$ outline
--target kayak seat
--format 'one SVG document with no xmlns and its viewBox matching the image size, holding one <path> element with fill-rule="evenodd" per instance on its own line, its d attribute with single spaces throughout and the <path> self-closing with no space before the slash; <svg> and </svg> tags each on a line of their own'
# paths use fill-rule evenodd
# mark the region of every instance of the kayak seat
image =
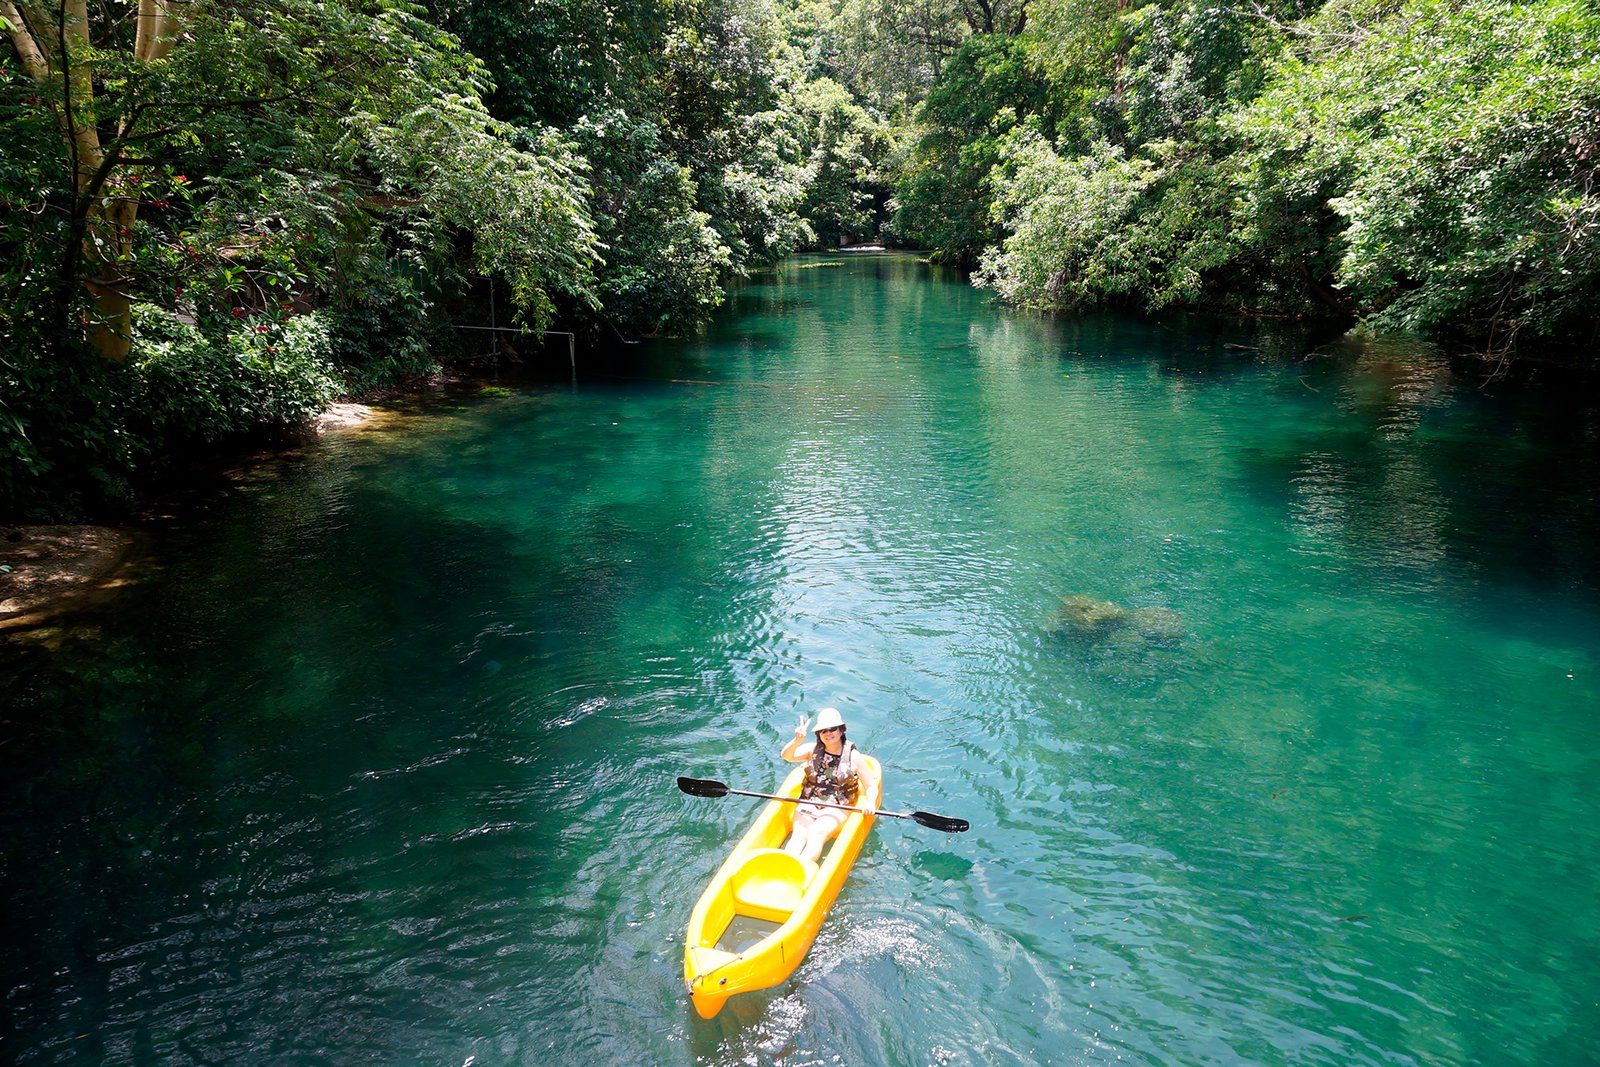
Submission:
<svg viewBox="0 0 1600 1067">
<path fill-rule="evenodd" d="M 818 869 L 815 864 L 779 849 L 753 849 L 730 879 L 736 912 L 774 922 L 785 922 L 800 903 L 807 885 Z"/>
</svg>

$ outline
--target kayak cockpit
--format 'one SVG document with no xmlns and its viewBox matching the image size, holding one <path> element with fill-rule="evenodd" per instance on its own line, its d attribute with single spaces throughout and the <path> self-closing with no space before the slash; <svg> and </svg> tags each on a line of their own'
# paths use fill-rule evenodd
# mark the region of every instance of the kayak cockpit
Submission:
<svg viewBox="0 0 1600 1067">
<path fill-rule="evenodd" d="M 781 929 L 801 906 L 807 889 L 817 872 L 817 865 L 776 848 L 756 848 L 741 856 L 738 865 L 726 875 L 709 898 L 695 947 L 742 955 Z"/>
<path fill-rule="evenodd" d="M 765 848 L 752 850 L 728 880 L 734 913 L 781 924 L 786 921 L 799 905 L 808 884 L 817 871 L 817 865 L 780 849 Z"/>
</svg>

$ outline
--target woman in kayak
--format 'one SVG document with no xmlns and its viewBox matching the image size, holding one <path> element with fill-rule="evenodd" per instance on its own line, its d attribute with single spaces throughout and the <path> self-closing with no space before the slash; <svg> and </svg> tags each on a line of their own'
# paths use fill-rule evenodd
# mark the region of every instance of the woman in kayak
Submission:
<svg viewBox="0 0 1600 1067">
<path fill-rule="evenodd" d="M 839 711 L 830 707 L 819 710 L 815 731 L 815 741 L 806 741 L 808 718 L 801 716 L 793 737 L 782 751 L 781 758 L 792 763 L 806 763 L 805 779 L 800 792 L 801 799 L 855 805 L 862 792 L 873 795 L 872 770 L 855 745 L 847 741 L 845 724 Z M 784 850 L 813 862 L 819 860 L 825 842 L 837 833 L 849 813 L 839 809 L 801 803 L 796 806 L 792 831 Z"/>
</svg>

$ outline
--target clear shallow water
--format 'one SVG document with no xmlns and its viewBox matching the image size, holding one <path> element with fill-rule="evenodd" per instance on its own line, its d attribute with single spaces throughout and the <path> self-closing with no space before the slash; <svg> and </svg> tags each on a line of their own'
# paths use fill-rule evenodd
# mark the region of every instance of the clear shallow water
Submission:
<svg viewBox="0 0 1600 1067">
<path fill-rule="evenodd" d="M 0 645 L 0 874 L 4 891 L 0 1057 L 21 1063 L 1562 1064 L 1600 1061 L 1599 562 L 1591 543 L 1600 511 L 1600 411 L 1557 384 L 1491 386 L 1405 346 L 1320 347 L 1284 328 L 1232 331 L 1200 321 L 1008 317 L 952 278 L 900 257 L 796 261 L 748 286 L 705 340 L 650 346 L 626 371 L 478 398 L 263 469 L 199 517 L 159 532 L 145 577 L 52 652 Z M 693 900 L 756 803 L 688 799 L 671 784 L 680 772 L 765 789 L 796 713 L 841 706 L 855 740 L 885 763 L 889 804 L 970 818 L 966 836 L 882 820 L 815 947 L 792 981 L 699 1022 L 681 992 L 681 938 Z M 1106 602 L 1132 614 L 1075 630 Z"/>
</svg>

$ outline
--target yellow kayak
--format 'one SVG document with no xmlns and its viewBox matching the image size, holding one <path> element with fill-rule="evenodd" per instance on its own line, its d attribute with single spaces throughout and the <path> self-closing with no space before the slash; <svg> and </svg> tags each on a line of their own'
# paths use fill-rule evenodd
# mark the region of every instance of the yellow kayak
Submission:
<svg viewBox="0 0 1600 1067">
<path fill-rule="evenodd" d="M 851 812 L 817 864 L 782 851 L 797 805 L 791 802 L 769 800 L 700 897 L 689 920 L 684 965 L 685 980 L 697 1013 L 705 1019 L 715 1016 L 731 995 L 776 986 L 796 969 L 816 937 L 871 828 L 875 815 L 863 811 Z M 798 798 L 804 775 L 804 764 L 795 766 L 775 795 Z M 875 794 L 858 799 L 876 809 L 882 800 L 880 765 L 871 757 L 861 756 L 871 767 Z"/>
</svg>

